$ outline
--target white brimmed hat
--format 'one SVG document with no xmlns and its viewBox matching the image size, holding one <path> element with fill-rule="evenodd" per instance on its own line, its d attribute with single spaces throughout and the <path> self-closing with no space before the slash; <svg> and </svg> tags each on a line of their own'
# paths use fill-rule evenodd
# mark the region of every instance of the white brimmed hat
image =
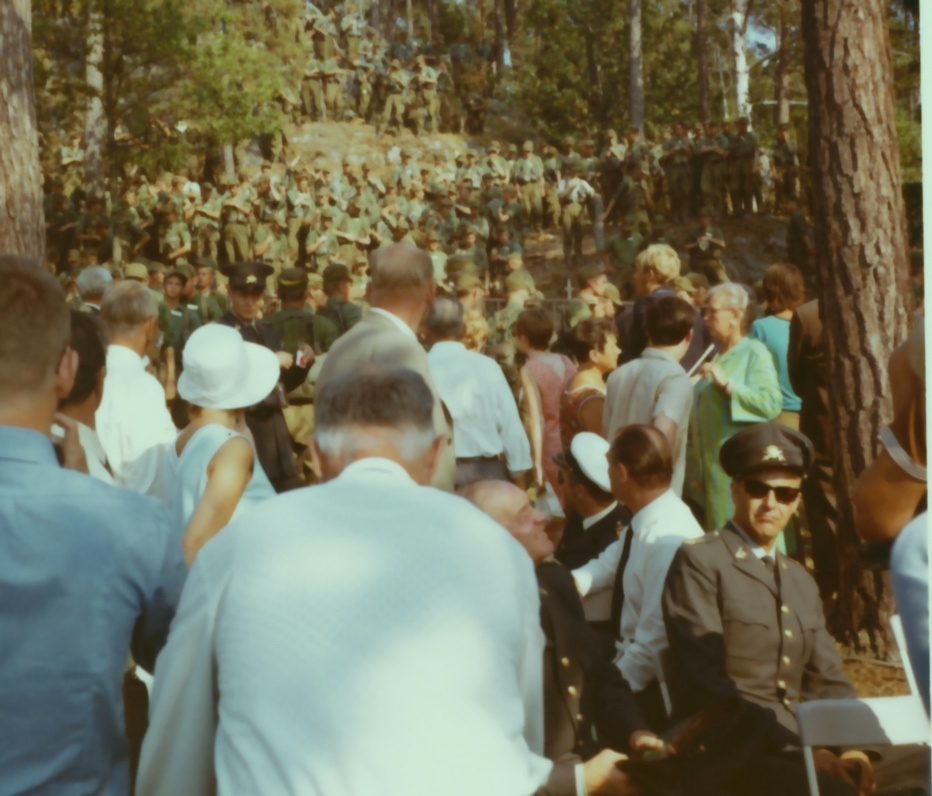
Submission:
<svg viewBox="0 0 932 796">
<path fill-rule="evenodd" d="M 245 342 L 237 330 L 217 323 L 198 328 L 190 337 L 183 352 L 184 369 L 178 381 L 177 388 L 180 397 L 193 405 L 210 409 L 240 409 L 256 405 L 271 393 L 279 379 L 280 365 L 276 354 L 261 345 Z"/>
</svg>

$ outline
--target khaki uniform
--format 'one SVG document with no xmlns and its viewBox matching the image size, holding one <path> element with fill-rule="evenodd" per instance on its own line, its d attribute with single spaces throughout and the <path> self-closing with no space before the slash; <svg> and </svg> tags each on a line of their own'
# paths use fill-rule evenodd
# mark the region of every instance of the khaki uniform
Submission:
<svg viewBox="0 0 932 796">
<path fill-rule="evenodd" d="M 196 212 L 192 224 L 194 235 L 194 250 L 196 258 L 207 257 L 217 260 L 219 252 L 220 230 L 220 221 L 203 214 Z M 222 196 L 216 190 L 207 202 L 201 203 L 200 208 L 209 213 L 221 214 Z"/>
<path fill-rule="evenodd" d="M 726 158 L 716 152 L 705 152 L 700 185 L 703 204 L 716 217 L 721 216 L 724 210 L 726 170 Z M 728 140 L 725 136 L 720 135 L 716 136 L 706 136 L 699 141 L 698 147 L 701 151 L 704 147 L 717 147 L 729 152 Z"/>
<path fill-rule="evenodd" d="M 221 239 L 228 262 L 248 262 L 252 257 L 249 222 L 251 211 L 251 204 L 247 195 L 245 198 L 241 192 L 235 197 L 226 197 L 223 202 L 232 201 L 224 210 L 225 217 L 221 235 Z"/>
<path fill-rule="evenodd" d="M 736 134 L 732 150 L 733 164 L 731 178 L 731 191 L 735 214 L 742 213 L 752 210 L 752 199 L 759 191 L 756 181 L 757 176 L 754 172 L 756 164 L 759 145 L 757 135 L 750 131 Z"/>
<path fill-rule="evenodd" d="M 306 115 L 309 119 L 314 120 L 326 117 L 322 76 L 320 69 L 320 61 L 315 57 L 310 57 L 306 63 L 302 85 L 302 98 Z"/>
<path fill-rule="evenodd" d="M 673 153 L 663 159 L 668 194 L 670 201 L 670 212 L 673 220 L 684 221 L 689 211 L 690 171 L 689 163 L 692 150 L 692 143 L 685 136 L 681 138 L 671 137 L 663 145 L 663 154 Z"/>
<path fill-rule="evenodd" d="M 540 230 L 543 220 L 543 164 L 537 156 L 531 155 L 528 159 L 521 158 L 515 164 L 513 170 L 513 180 L 518 187 L 519 197 L 523 207 L 525 215 L 535 229 Z"/>
</svg>

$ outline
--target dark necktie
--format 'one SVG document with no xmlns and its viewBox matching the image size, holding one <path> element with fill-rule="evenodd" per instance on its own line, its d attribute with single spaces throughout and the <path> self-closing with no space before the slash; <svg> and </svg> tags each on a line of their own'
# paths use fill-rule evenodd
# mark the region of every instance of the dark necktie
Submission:
<svg viewBox="0 0 932 796">
<path fill-rule="evenodd" d="M 780 598 L 781 590 L 781 583 L 778 564 L 775 556 L 765 555 L 760 561 L 770 570 L 773 575 L 777 591 L 778 600 Z"/>
<path fill-rule="evenodd" d="M 611 606 L 610 620 L 613 631 L 617 640 L 621 640 L 621 632 L 620 623 L 625 596 L 624 591 L 623 578 L 625 569 L 630 556 L 633 533 L 633 528 L 628 526 L 621 557 L 614 581 Z"/>
</svg>

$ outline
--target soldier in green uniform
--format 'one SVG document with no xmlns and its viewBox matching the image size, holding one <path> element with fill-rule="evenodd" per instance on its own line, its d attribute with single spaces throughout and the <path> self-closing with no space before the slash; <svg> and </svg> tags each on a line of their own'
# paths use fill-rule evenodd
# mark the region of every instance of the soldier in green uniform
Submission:
<svg viewBox="0 0 932 796">
<path fill-rule="evenodd" d="M 365 21 L 360 13 L 347 11 L 340 23 L 340 27 L 344 40 L 346 57 L 351 60 L 356 58 L 359 54 L 363 28 L 365 27 Z"/>
<path fill-rule="evenodd" d="M 747 117 L 740 117 L 737 121 L 737 132 L 732 149 L 733 157 L 733 168 L 731 184 L 732 200 L 734 204 L 734 213 L 736 217 L 743 217 L 752 210 L 752 200 L 757 192 L 755 183 L 759 170 L 759 142 L 756 134 L 748 129 L 749 121 Z"/>
<path fill-rule="evenodd" d="M 683 249 L 690 252 L 690 270 L 704 275 L 712 286 L 729 281 L 729 277 L 721 261 L 721 253 L 726 245 L 722 231 L 718 228 L 712 225 L 713 216 L 710 208 L 704 208 L 700 215 L 700 227 L 689 235 Z"/>
<path fill-rule="evenodd" d="M 332 121 L 341 121 L 343 109 L 342 75 L 344 70 L 340 66 L 340 61 L 335 55 L 323 60 L 320 65 L 324 95 L 324 101 L 328 119 Z"/>
<path fill-rule="evenodd" d="M 439 132 L 440 108 L 438 93 L 438 74 L 432 67 L 427 64 L 424 56 L 419 55 L 416 60 L 417 69 L 416 73 L 418 92 L 418 103 L 423 111 L 422 115 L 424 123 L 429 121 L 431 132 L 435 133 Z"/>
<path fill-rule="evenodd" d="M 201 186 L 202 198 L 195 208 L 194 215 L 191 225 L 194 235 L 194 252 L 196 258 L 209 257 L 216 261 L 219 253 L 220 229 L 220 221 L 222 209 L 222 196 L 216 191 L 211 183 L 207 182 Z"/>
<path fill-rule="evenodd" d="M 632 300 L 635 294 L 634 283 L 635 261 L 638 253 L 644 248 L 645 239 L 637 230 L 637 224 L 634 215 L 627 215 L 622 218 L 619 232 L 609 237 L 601 256 L 606 266 L 614 275 L 613 282 L 617 285 L 622 296 L 626 300 Z"/>
<path fill-rule="evenodd" d="M 184 402 L 179 399 L 176 392 L 177 379 L 183 370 L 183 350 L 188 339 L 195 329 L 199 328 L 201 321 L 197 311 L 192 311 L 185 301 L 183 293 L 188 281 L 193 275 L 193 269 L 188 265 L 174 267 L 165 277 L 163 305 L 168 312 L 160 311 L 160 330 L 162 334 L 162 363 L 164 367 L 166 396 L 169 400 L 169 406 L 176 426 L 183 427 L 187 423 L 184 411 Z"/>
<path fill-rule="evenodd" d="M 391 124 L 396 124 L 399 130 L 404 124 L 405 104 L 403 99 L 408 82 L 398 59 L 394 59 L 390 62 L 388 73 L 384 76 L 385 101 L 382 116 L 377 129 L 379 135 L 383 134 Z"/>
<path fill-rule="evenodd" d="M 698 142 L 698 147 L 703 156 L 703 167 L 701 181 L 702 202 L 717 217 L 721 216 L 724 210 L 727 160 L 729 156 L 729 146 L 726 138 L 720 134 L 718 124 L 713 122 L 708 125 L 707 134 Z"/>
<path fill-rule="evenodd" d="M 84 182 L 84 160 L 85 154 L 81 144 L 81 136 L 71 136 L 70 141 L 70 146 L 62 146 L 60 152 L 60 164 L 63 171 L 63 192 L 66 197 L 70 197 L 75 190 L 83 186 Z"/>
<path fill-rule="evenodd" d="M 229 305 L 228 298 L 216 290 L 216 260 L 208 256 L 197 259 L 195 273 L 195 289 L 193 301 L 197 306 L 197 313 L 202 324 L 217 321 L 226 311 Z"/>
<path fill-rule="evenodd" d="M 564 162 L 565 175 L 558 186 L 558 194 L 562 209 L 563 249 L 565 262 L 569 264 L 574 260 L 578 262 L 582 258 L 583 215 L 587 202 L 596 192 L 581 176 L 581 165 L 577 155 Z"/>
<path fill-rule="evenodd" d="M 628 128 L 626 136 L 625 173 L 630 174 L 635 164 L 645 164 L 645 174 L 648 170 L 648 165 L 650 158 L 650 147 L 642 140 L 640 130 L 637 126 L 633 125 Z"/>
<path fill-rule="evenodd" d="M 484 130 L 486 104 L 481 94 L 476 92 L 472 92 L 464 103 L 465 119 L 465 129 L 468 134 L 475 135 L 481 135 Z"/>
<path fill-rule="evenodd" d="M 362 311 L 352 300 L 353 281 L 347 266 L 341 262 L 333 262 L 323 271 L 323 290 L 327 297 L 327 303 L 317 311 L 332 322 L 337 328 L 341 335 L 345 333 L 355 325 L 362 318 Z"/>
<path fill-rule="evenodd" d="M 309 275 L 301 268 L 287 268 L 282 271 L 279 277 L 277 292 L 281 307 L 278 311 L 265 317 L 263 321 L 276 328 L 282 341 L 283 349 L 295 356 L 304 344 L 310 344 L 318 354 L 326 353 L 339 336 L 339 330 L 330 320 L 312 309 L 313 304 L 310 299 L 309 278 L 316 277 L 315 284 L 323 278 L 316 275 Z"/>
<path fill-rule="evenodd" d="M 252 206 L 249 195 L 243 191 L 240 183 L 228 181 L 228 192 L 221 201 L 221 205 L 223 224 L 221 238 L 228 263 L 245 262 L 251 259 L 250 235 L 249 220 L 252 213 Z"/>
<path fill-rule="evenodd" d="M 338 34 L 338 30 L 335 21 L 335 9 L 330 9 L 325 15 L 319 14 L 310 21 L 314 51 L 317 58 L 323 61 L 334 56 L 337 49 L 336 39 Z"/>
<path fill-rule="evenodd" d="M 785 209 L 789 217 L 786 237 L 787 257 L 788 261 L 799 269 L 809 283 L 813 282 L 814 273 L 811 265 L 814 249 L 812 229 L 803 212 L 795 195 L 790 195 L 785 202 Z"/>
<path fill-rule="evenodd" d="M 254 245 L 253 260 L 273 266 L 274 272 L 269 279 L 268 288 L 270 294 L 274 289 L 278 275 L 283 268 L 290 267 L 293 263 L 289 256 L 289 248 L 287 236 L 287 221 L 285 211 L 280 210 L 273 214 L 268 225 L 264 225 L 258 229 Z"/>
<path fill-rule="evenodd" d="M 308 120 L 313 121 L 320 119 L 326 119 L 326 107 L 325 109 L 322 75 L 320 67 L 321 62 L 317 57 L 312 55 L 307 61 L 305 66 L 301 89 L 304 108 Z"/>
<path fill-rule="evenodd" d="M 777 139 L 772 152 L 771 160 L 775 195 L 774 200 L 774 209 L 781 209 L 789 197 L 797 195 L 796 183 L 799 176 L 799 162 L 796 142 L 790 138 L 790 127 L 788 123 L 781 123 L 778 127 Z"/>
<path fill-rule="evenodd" d="M 660 160 L 665 172 L 667 189 L 670 200 L 670 209 L 671 217 L 674 223 L 685 223 L 689 208 L 690 168 L 690 158 L 692 151 L 692 144 L 686 136 L 684 126 L 680 123 L 675 123 L 672 136 L 663 143 L 663 153 Z"/>
<path fill-rule="evenodd" d="M 508 275 L 504 281 L 504 288 L 506 299 L 506 303 L 503 308 L 494 313 L 488 320 L 490 331 L 488 343 L 490 347 L 504 346 L 510 349 L 510 357 L 506 356 L 506 360 L 514 357 L 514 346 L 512 331 L 517 319 L 534 292 L 534 285 L 529 273 L 523 270 L 518 270 Z"/>
<path fill-rule="evenodd" d="M 289 257 L 293 262 L 297 262 L 301 249 L 300 242 L 306 238 L 308 230 L 316 214 L 314 201 L 310 189 L 310 181 L 307 173 L 301 173 L 294 184 L 286 193 L 287 223 L 287 230 L 289 249 Z"/>
<path fill-rule="evenodd" d="M 454 252 L 454 256 L 468 257 L 473 263 L 478 274 L 486 274 L 489 267 L 488 255 L 484 247 L 478 241 L 475 227 L 469 222 L 460 227 L 460 233 L 459 242 Z"/>
<path fill-rule="evenodd" d="M 454 80 L 447 68 L 446 60 L 441 57 L 437 64 L 437 90 L 439 106 L 439 115 L 438 130 L 460 132 L 462 124 L 461 116 L 459 112 Z"/>
<path fill-rule="evenodd" d="M 624 166 L 627 148 L 625 143 L 619 142 L 617 132 L 610 128 L 605 134 L 606 144 L 601 153 L 599 169 L 601 177 L 600 188 L 602 197 L 613 197 L 624 175 Z"/>
<path fill-rule="evenodd" d="M 513 180 L 517 186 L 526 221 L 531 228 L 539 234 L 542 228 L 543 220 L 543 164 L 534 154 L 532 141 L 525 141 L 522 146 L 521 157 L 516 162 L 513 168 Z"/>
<path fill-rule="evenodd" d="M 313 271 L 319 271 L 337 254 L 340 245 L 334 227 L 335 213 L 334 208 L 327 206 L 322 209 L 320 213 L 319 227 L 315 228 L 312 224 L 309 230 L 305 242 L 305 252 L 307 256 L 309 269 Z"/>
<path fill-rule="evenodd" d="M 366 122 L 370 121 L 370 110 L 373 91 L 373 64 L 362 56 L 358 56 L 350 62 L 353 67 L 356 85 L 356 113 L 359 118 Z"/>
<path fill-rule="evenodd" d="M 170 203 L 165 208 L 165 217 L 166 229 L 160 241 L 160 252 L 165 262 L 171 266 L 183 265 L 188 263 L 188 255 L 192 250 L 192 244 L 191 235 L 187 225 L 182 221 L 178 220 L 174 205 Z"/>
</svg>

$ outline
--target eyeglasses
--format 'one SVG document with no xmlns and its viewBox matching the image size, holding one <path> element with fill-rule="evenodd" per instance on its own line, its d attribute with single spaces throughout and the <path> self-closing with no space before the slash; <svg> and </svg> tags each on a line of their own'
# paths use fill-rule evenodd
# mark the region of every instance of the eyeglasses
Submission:
<svg viewBox="0 0 932 796">
<path fill-rule="evenodd" d="M 798 498 L 801 492 L 801 488 L 786 486 L 774 486 L 762 481 L 752 479 L 748 479 L 743 482 L 744 489 L 751 498 L 758 499 L 766 498 L 768 494 L 772 491 L 778 503 L 785 505 L 791 504 Z"/>
<path fill-rule="evenodd" d="M 722 307 L 718 308 L 707 306 L 703 310 L 703 315 L 708 315 L 723 311 L 733 311 L 733 308 L 728 308 Z"/>
</svg>

